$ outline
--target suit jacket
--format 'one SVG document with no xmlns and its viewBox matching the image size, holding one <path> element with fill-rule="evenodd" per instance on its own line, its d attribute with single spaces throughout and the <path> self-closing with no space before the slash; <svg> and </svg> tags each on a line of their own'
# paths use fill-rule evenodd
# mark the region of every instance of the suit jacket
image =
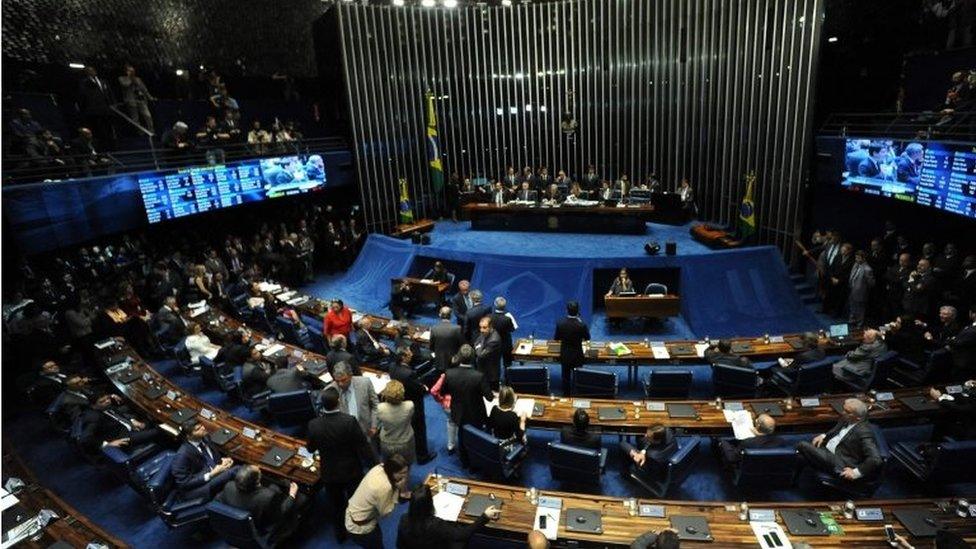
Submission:
<svg viewBox="0 0 976 549">
<path fill-rule="evenodd" d="M 260 532 L 264 532 L 274 526 L 277 521 L 290 512 L 296 501 L 283 492 L 277 485 L 261 486 L 251 493 L 244 493 L 239 490 L 235 482 L 228 482 L 223 488 L 221 493 L 217 496 L 217 500 L 225 504 L 248 512 Z"/>
<path fill-rule="evenodd" d="M 108 81 L 99 77 L 97 82 L 92 78 L 87 76 L 79 82 L 79 105 L 84 115 L 107 115 L 111 113 L 110 107 L 114 102 L 112 91 Z"/>
<path fill-rule="evenodd" d="M 478 335 L 480 319 L 486 316 L 490 313 L 490 308 L 484 304 L 479 305 L 475 305 L 466 311 L 464 324 L 466 336 L 469 342 L 474 342 Z"/>
<path fill-rule="evenodd" d="M 210 471 L 212 467 L 208 467 L 203 453 L 188 441 L 184 441 L 174 456 L 171 467 L 177 491 L 183 493 L 187 492 L 205 485 L 209 482 L 203 476 Z M 213 456 L 214 464 L 219 463 L 222 457 L 217 447 L 205 438 L 201 443 L 209 448 Z"/>
<path fill-rule="evenodd" d="M 480 427 L 484 425 L 487 419 L 487 413 L 484 400 L 490 401 L 494 398 L 485 375 L 469 365 L 461 365 L 446 371 L 445 378 L 441 388 L 442 393 L 451 395 L 451 417 L 453 422 L 459 426 L 470 424 Z"/>
<path fill-rule="evenodd" d="M 294 367 L 279 369 L 268 378 L 266 383 L 268 388 L 275 394 L 297 391 L 309 388 L 309 384 L 305 382 L 306 376 Z"/>
<path fill-rule="evenodd" d="M 841 244 L 833 244 L 828 242 L 824 246 L 822 251 L 818 259 L 818 263 L 822 271 L 828 275 L 830 275 L 831 271 L 836 268 L 842 257 L 840 250 Z M 830 257 L 832 253 L 834 257 Z"/>
<path fill-rule="evenodd" d="M 235 343 L 231 343 L 221 347 L 214 359 L 214 363 L 221 363 L 233 366 L 242 365 L 246 362 L 249 356 L 250 348 L 249 344 Z"/>
<path fill-rule="evenodd" d="M 415 417 L 419 414 L 423 414 L 423 402 L 427 392 L 423 384 L 414 377 L 414 373 L 411 368 L 398 363 L 391 367 L 390 372 L 391 379 L 399 381 L 404 385 L 405 391 L 405 399 L 414 403 Z"/>
<path fill-rule="evenodd" d="M 502 353 L 502 342 L 498 332 L 493 329 L 487 334 L 479 334 L 474 344 L 476 355 L 476 359 L 477 369 L 487 375 L 490 372 L 494 372 L 496 378 L 500 368 Z"/>
<path fill-rule="evenodd" d="M 578 367 L 583 365 L 585 358 L 581 342 L 590 340 L 590 333 L 587 325 L 582 322 L 578 317 L 566 317 L 557 322 L 557 324 L 553 339 L 561 342 L 560 349 L 560 362 L 566 366 Z"/>
<path fill-rule="evenodd" d="M 955 337 L 951 338 L 947 344 L 953 363 L 952 378 L 960 380 L 970 378 L 976 368 L 976 326 L 970 324 L 962 329 Z"/>
<path fill-rule="evenodd" d="M 849 300 L 853 302 L 867 302 L 870 290 L 875 284 L 874 274 L 872 269 L 866 262 L 862 264 L 855 263 L 852 267 L 848 280 L 849 290 Z"/>
<path fill-rule="evenodd" d="M 155 319 L 157 328 L 161 334 L 161 338 L 167 343 L 172 344 L 176 343 L 185 337 L 185 323 L 182 318 L 178 313 L 171 310 L 167 306 L 162 306 L 156 314 Z"/>
<path fill-rule="evenodd" d="M 602 448 L 602 441 L 599 434 L 591 431 L 587 431 L 583 433 L 577 433 L 572 426 L 566 426 L 561 429 L 560 436 L 560 443 L 583 448 L 599 450 Z"/>
<path fill-rule="evenodd" d="M 868 377 L 873 369 L 874 365 L 874 360 L 888 350 L 884 340 L 878 339 L 873 343 L 869 344 L 863 343 L 853 350 L 847 353 L 844 359 L 835 364 L 835 368 L 839 367 L 843 370 L 861 377 Z"/>
<path fill-rule="evenodd" d="M 434 355 L 435 363 L 438 369 L 442 371 L 446 370 L 452 366 L 451 362 L 453 358 L 457 353 L 464 342 L 464 338 L 461 327 L 446 321 L 441 321 L 431 327 L 430 332 L 430 348 Z"/>
<path fill-rule="evenodd" d="M 241 388 L 245 395 L 250 396 L 260 393 L 267 389 L 267 382 L 271 375 L 270 369 L 263 364 L 247 362 L 242 366 Z"/>
<path fill-rule="evenodd" d="M 308 450 L 319 452 L 321 462 L 329 465 L 322 468 L 321 478 L 324 483 L 347 483 L 357 481 L 362 477 L 364 462 L 372 461 L 368 441 L 356 418 L 348 414 L 337 411 L 325 414 L 310 421 L 307 428 Z"/>
<path fill-rule="evenodd" d="M 904 282 L 904 294 L 902 305 L 905 311 L 912 313 L 923 318 L 927 316 L 931 307 L 931 300 L 935 292 L 935 279 L 930 271 L 924 274 L 916 275 L 913 280 L 910 275 Z"/>
<path fill-rule="evenodd" d="M 458 322 L 463 328 L 468 308 L 464 295 L 459 292 L 451 298 L 451 307 Z"/>
<path fill-rule="evenodd" d="M 346 362 L 351 368 L 355 376 L 360 374 L 359 361 L 357 357 L 351 353 L 347 351 L 332 350 L 326 355 L 325 359 L 330 372 L 331 372 L 336 364 L 340 362 Z"/>
<path fill-rule="evenodd" d="M 868 421 L 861 421 L 851 428 L 837 446 L 835 454 L 846 467 L 858 468 L 863 478 L 870 478 L 876 473 L 882 464 L 882 459 L 879 452 L 878 443 Z M 845 423 L 841 420 L 825 436 L 822 448 L 826 448 L 826 443 L 844 427 Z"/>
<path fill-rule="evenodd" d="M 506 312 L 493 311 L 490 315 L 493 330 L 498 333 L 501 340 L 501 351 L 503 356 L 510 356 L 513 348 L 513 342 L 512 335 L 515 330 L 515 324 L 511 316 Z"/>
<path fill-rule="evenodd" d="M 96 452 L 100 449 L 102 442 L 116 438 L 120 438 L 126 430 L 119 422 L 105 414 L 104 411 L 89 408 L 80 414 L 79 419 L 81 424 L 80 435 L 78 441 L 84 449 L 90 452 Z"/>
<path fill-rule="evenodd" d="M 353 376 L 349 390 L 355 394 L 357 407 L 354 411 L 348 409 L 348 398 L 347 393 L 342 391 L 334 381 L 324 388 L 334 387 L 340 394 L 340 410 L 356 417 L 364 433 L 368 433 L 370 429 L 376 427 L 375 409 L 378 404 L 378 398 L 369 379 L 359 376 Z"/>
</svg>

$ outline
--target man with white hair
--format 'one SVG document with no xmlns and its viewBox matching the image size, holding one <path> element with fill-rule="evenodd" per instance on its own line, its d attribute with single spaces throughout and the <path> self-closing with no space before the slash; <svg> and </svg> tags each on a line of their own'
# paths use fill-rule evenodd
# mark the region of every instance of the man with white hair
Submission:
<svg viewBox="0 0 976 549">
<path fill-rule="evenodd" d="M 864 379 L 870 377 L 875 366 L 875 360 L 887 350 L 887 346 L 877 330 L 871 329 L 865 329 L 862 336 L 862 344 L 855 349 L 847 353 L 844 358 L 833 365 L 833 372 L 835 377 L 840 380 L 860 378 Z"/>
<path fill-rule="evenodd" d="M 828 432 L 818 435 L 810 442 L 800 442 L 797 447 L 799 453 L 811 467 L 823 472 L 832 473 L 845 480 L 853 482 L 863 478 L 872 478 L 878 471 L 882 463 L 877 441 L 868 419 L 868 406 L 858 399 L 850 398 L 844 401 L 842 419 Z"/>
<path fill-rule="evenodd" d="M 506 298 L 502 296 L 498 296 L 494 301 L 494 308 L 490 315 L 492 326 L 499 335 L 501 339 L 501 347 L 503 364 L 506 370 L 512 365 L 513 340 L 512 335 L 514 331 L 518 329 L 518 324 L 513 316 L 507 309 L 507 302 Z"/>
</svg>

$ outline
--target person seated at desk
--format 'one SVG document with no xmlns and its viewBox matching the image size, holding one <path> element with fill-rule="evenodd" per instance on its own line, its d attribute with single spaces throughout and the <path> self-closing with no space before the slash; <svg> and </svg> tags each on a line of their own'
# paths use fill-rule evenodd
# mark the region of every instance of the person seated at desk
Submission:
<svg viewBox="0 0 976 549">
<path fill-rule="evenodd" d="M 714 343 L 704 351 L 703 356 L 708 363 L 713 364 L 719 364 L 751 368 L 755 368 L 749 359 L 732 353 L 732 345 L 730 341 L 726 339 L 722 339 Z"/>
<path fill-rule="evenodd" d="M 500 182 L 495 182 L 490 193 L 490 199 L 492 204 L 496 206 L 504 206 L 507 201 L 506 196 L 506 191 Z"/>
<path fill-rule="evenodd" d="M 273 366 L 273 371 L 266 381 L 267 388 L 274 394 L 280 394 L 310 389 L 317 380 L 316 376 L 306 370 L 301 364 L 297 364 L 293 367 L 287 367 L 287 357 L 283 357 Z"/>
<path fill-rule="evenodd" d="M 567 174 L 565 170 L 561 169 L 557 171 L 557 174 L 555 179 L 555 183 L 560 186 L 566 186 L 567 188 L 572 184 L 572 180 Z"/>
<path fill-rule="evenodd" d="M 217 354 L 214 358 L 214 362 L 224 364 L 231 367 L 243 365 L 247 360 L 251 351 L 251 347 L 246 333 L 241 330 L 235 330 L 225 335 L 224 342 Z"/>
<path fill-rule="evenodd" d="M 769 377 L 774 376 L 776 371 L 795 369 L 802 365 L 816 362 L 825 358 L 826 355 L 824 349 L 820 347 L 818 334 L 812 332 L 808 332 L 801 335 L 801 341 L 803 348 L 792 357 L 781 357 L 777 359 L 777 366 L 767 369 Z"/>
<path fill-rule="evenodd" d="M 390 309 L 393 316 L 398 320 L 411 317 L 414 313 L 418 305 L 418 301 L 415 296 L 412 286 L 408 279 L 404 278 L 398 283 L 393 286 L 391 294 L 390 305 Z"/>
<path fill-rule="evenodd" d="M 578 183 L 574 182 L 569 188 L 569 192 L 565 198 L 565 203 L 570 204 L 574 204 L 582 200 L 586 200 L 583 196 L 583 191 Z"/>
<path fill-rule="evenodd" d="M 438 260 L 434 264 L 433 269 L 425 275 L 425 278 L 438 283 L 446 283 L 450 281 L 450 276 L 442 262 Z"/>
<path fill-rule="evenodd" d="M 752 431 L 754 436 L 740 440 L 728 440 L 724 439 L 718 441 L 718 451 L 724 465 L 730 466 L 741 460 L 741 451 L 748 448 L 774 448 L 783 445 L 783 441 L 780 437 L 773 434 L 776 426 L 774 418 L 767 414 L 759 414 L 754 421 Z"/>
<path fill-rule="evenodd" d="M 210 499 L 220 491 L 224 485 L 232 480 L 239 469 L 230 457 L 221 457 L 218 449 L 207 438 L 208 432 L 206 426 L 199 422 L 190 421 L 183 424 L 181 428 L 185 440 L 177 451 L 172 461 L 171 469 L 180 501 L 202 498 Z"/>
<path fill-rule="evenodd" d="M 94 455 L 104 446 L 123 447 L 127 446 L 132 448 L 157 439 L 161 434 L 161 430 L 157 428 L 148 428 L 145 423 L 133 417 L 121 406 L 121 396 L 105 394 L 98 397 L 79 417 L 79 434 L 77 440 L 84 450 Z"/>
<path fill-rule="evenodd" d="M 273 372 L 272 367 L 263 360 L 262 352 L 256 347 L 252 347 L 249 352 L 249 356 L 242 366 L 241 383 L 241 390 L 246 396 L 251 397 L 264 391 L 267 389 L 267 382 Z"/>
<path fill-rule="evenodd" d="M 284 533 L 292 531 L 295 525 L 290 523 L 297 517 L 297 510 L 304 505 L 304 497 L 298 493 L 298 483 L 290 482 L 287 493 L 283 492 L 277 484 L 262 485 L 262 472 L 256 465 L 246 465 L 239 469 L 232 482 L 227 482 L 215 500 L 224 504 L 247 512 L 259 533 L 266 534 L 272 532 Z M 276 539 L 282 539 L 279 534 Z"/>
<path fill-rule="evenodd" d="M 391 355 L 391 351 L 387 346 L 377 341 L 369 331 L 370 321 L 364 318 L 356 322 L 356 329 L 353 334 L 354 338 L 354 351 L 358 355 L 358 359 L 364 362 L 377 362 Z"/>
<path fill-rule="evenodd" d="M 501 386 L 498 395 L 498 403 L 494 405 L 488 417 L 487 426 L 494 436 L 504 444 L 518 443 L 526 443 L 526 417 L 518 415 L 514 410 L 517 397 L 513 389 L 508 386 Z"/>
<path fill-rule="evenodd" d="M 938 441 L 947 436 L 960 440 L 970 440 L 976 437 L 976 380 L 967 380 L 963 386 L 963 391 L 955 394 L 944 393 L 934 387 L 930 389 L 929 396 L 938 402 L 943 413 L 936 418 L 933 439 Z"/>
<path fill-rule="evenodd" d="M 875 360 L 887 351 L 887 346 L 877 330 L 868 329 L 863 332 L 861 345 L 846 354 L 844 358 L 833 365 L 833 373 L 835 378 L 840 379 L 855 377 L 860 378 L 870 377 L 875 366 Z"/>
<path fill-rule="evenodd" d="M 51 360 L 47 360 L 42 363 L 40 370 L 35 379 L 29 385 L 27 391 L 32 401 L 45 406 L 51 402 L 64 390 L 68 375 L 62 372 L 60 366 L 56 361 Z"/>
<path fill-rule="evenodd" d="M 561 429 L 560 436 L 560 442 L 568 445 L 596 450 L 600 450 L 602 446 L 602 441 L 599 433 L 593 432 L 589 430 L 589 413 L 584 409 L 580 408 L 576 409 L 572 417 L 572 426 L 566 426 Z"/>
<path fill-rule="evenodd" d="M 333 337 L 330 343 L 330 350 L 325 358 L 328 369 L 332 373 L 334 366 L 340 362 L 345 362 L 353 368 L 354 375 L 361 375 L 358 358 L 347 350 L 348 343 L 346 338 L 340 334 Z"/>
<path fill-rule="evenodd" d="M 808 465 L 819 471 L 832 473 L 845 480 L 853 482 L 865 478 L 871 478 L 884 465 L 878 449 L 878 443 L 868 421 L 868 406 L 858 399 L 846 399 L 843 405 L 843 418 L 829 431 L 815 437 L 811 442 L 803 441 L 798 444 L 797 449 Z"/>
<path fill-rule="evenodd" d="M 515 200 L 522 202 L 536 202 L 538 193 L 534 190 L 530 188 L 530 183 L 527 181 L 523 181 L 515 195 Z"/>
<path fill-rule="evenodd" d="M 564 199 L 563 193 L 559 189 L 557 185 L 554 183 L 549 185 L 546 191 L 545 195 L 543 199 L 543 203 L 548 205 L 553 206 L 560 204 Z"/>
<path fill-rule="evenodd" d="M 671 429 L 661 424 L 649 426 L 644 436 L 636 447 L 626 441 L 622 441 L 619 446 L 624 457 L 627 470 L 635 475 L 654 478 L 666 470 L 669 459 L 678 449 L 678 443 Z"/>
<path fill-rule="evenodd" d="M 603 180 L 598 188 L 594 190 L 597 192 L 595 199 L 603 201 L 609 201 L 612 196 L 613 190 L 610 185 L 609 181 Z"/>
<path fill-rule="evenodd" d="M 635 293 L 634 284 L 628 273 L 627 268 L 622 268 L 604 297 L 618 296 L 622 294 L 627 294 L 634 295 Z"/>
<path fill-rule="evenodd" d="M 514 166 L 508 166 L 505 175 L 502 180 L 505 188 L 509 189 L 511 192 L 515 192 L 519 186 L 519 177 L 515 170 Z"/>
<path fill-rule="evenodd" d="M 396 549 L 427 549 L 431 547 L 439 547 L 449 549 L 463 549 L 474 534 L 492 520 L 498 520 L 501 512 L 499 506 L 489 506 L 474 522 L 467 524 L 445 520 L 436 516 L 431 489 L 427 484 L 421 484 L 415 488 L 411 496 L 408 512 L 400 519 L 397 531 Z"/>
<path fill-rule="evenodd" d="M 184 344 L 190 357 L 191 364 L 199 364 L 200 357 L 204 356 L 212 360 L 216 357 L 221 347 L 210 342 L 210 340 L 207 335 L 202 333 L 202 327 L 197 323 L 191 322 L 188 327 L 188 334 L 184 340 Z"/>
</svg>

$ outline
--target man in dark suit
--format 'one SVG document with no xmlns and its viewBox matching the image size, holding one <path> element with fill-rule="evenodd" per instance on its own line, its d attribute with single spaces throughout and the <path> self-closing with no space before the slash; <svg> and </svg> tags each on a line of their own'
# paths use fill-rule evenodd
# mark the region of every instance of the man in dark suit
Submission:
<svg viewBox="0 0 976 549">
<path fill-rule="evenodd" d="M 976 303 L 970 306 L 969 318 L 970 324 L 961 329 L 958 333 L 947 342 L 946 346 L 952 362 L 951 379 L 956 380 L 973 378 L 976 371 Z"/>
<path fill-rule="evenodd" d="M 518 329 L 518 325 L 511 313 L 507 311 L 507 299 L 499 295 L 494 302 L 494 308 L 489 317 L 491 321 L 492 328 L 497 332 L 501 340 L 501 351 L 503 364 L 506 369 L 512 365 L 513 339 L 512 335 L 514 331 Z"/>
<path fill-rule="evenodd" d="M 451 362 L 464 342 L 464 338 L 461 327 L 451 323 L 452 308 L 445 306 L 439 310 L 440 321 L 430 328 L 430 347 L 438 370 L 443 372 L 452 366 Z"/>
<path fill-rule="evenodd" d="M 575 410 L 572 418 L 573 426 L 564 426 L 560 432 L 560 442 L 572 446 L 590 449 L 599 450 L 602 448 L 602 440 L 599 432 L 589 431 L 589 415 L 585 409 L 580 408 Z"/>
<path fill-rule="evenodd" d="M 103 446 L 126 447 L 132 448 L 154 440 L 160 435 L 160 430 L 156 428 L 147 428 L 146 424 L 135 418 L 131 417 L 120 408 L 121 398 L 117 395 L 110 395 L 106 394 L 97 398 L 92 405 L 79 416 L 79 430 L 78 441 L 84 450 L 94 456 Z"/>
<path fill-rule="evenodd" d="M 356 324 L 356 329 L 353 333 L 354 343 L 353 349 L 359 360 L 365 362 L 378 362 L 390 356 L 391 352 L 389 348 L 376 340 L 368 331 L 370 322 L 365 319 L 360 319 Z"/>
<path fill-rule="evenodd" d="M 936 418 L 933 440 L 939 441 L 948 436 L 961 440 L 970 440 L 976 437 L 976 380 L 969 380 L 964 383 L 963 392 L 954 394 L 943 393 L 937 389 L 931 387 L 929 395 L 932 399 L 938 401 L 943 413 Z"/>
<path fill-rule="evenodd" d="M 59 410 L 59 414 L 63 414 L 69 421 L 73 420 L 81 414 L 94 400 L 95 396 L 89 385 L 91 379 L 77 375 L 72 375 L 65 382 L 65 388 Z"/>
<path fill-rule="evenodd" d="M 931 271 L 931 265 L 929 260 L 922 258 L 918 262 L 915 270 L 910 273 L 904 284 L 904 294 L 902 304 L 904 312 L 912 314 L 921 319 L 928 320 L 932 307 L 932 301 L 935 296 L 936 286 L 936 281 Z"/>
<path fill-rule="evenodd" d="M 292 530 L 284 526 L 284 522 L 292 519 L 301 505 L 298 500 L 303 499 L 298 492 L 298 485 L 294 482 L 290 482 L 287 494 L 283 493 L 277 484 L 262 485 L 261 469 L 254 465 L 248 465 L 240 468 L 233 481 L 226 484 L 216 499 L 220 502 L 235 508 L 248 512 L 259 533 L 265 534 L 274 531 L 277 539 L 282 539 L 284 533 Z"/>
<path fill-rule="evenodd" d="M 917 185 L 919 183 L 922 160 L 924 153 L 924 149 L 921 144 L 913 142 L 907 145 L 904 150 L 895 160 L 897 171 L 897 180 L 901 182 Z"/>
<path fill-rule="evenodd" d="M 87 65 L 84 70 L 85 76 L 79 81 L 78 98 L 80 111 L 87 124 L 92 130 L 103 149 L 111 150 L 115 148 L 115 131 L 113 123 L 114 115 L 110 108 L 115 102 L 109 82 L 104 80 L 99 77 L 95 68 Z"/>
<path fill-rule="evenodd" d="M 223 344 L 214 359 L 215 364 L 224 364 L 228 366 L 234 366 L 243 365 L 249 357 L 251 350 L 250 345 L 244 332 L 238 330 L 228 333 Z"/>
<path fill-rule="evenodd" d="M 840 252 L 827 267 L 826 276 L 826 287 L 824 301 L 824 312 L 838 318 L 842 315 L 848 291 L 850 275 L 854 265 L 854 252 L 853 247 L 849 242 L 841 245 Z"/>
<path fill-rule="evenodd" d="M 477 337 L 479 332 L 479 323 L 482 318 L 490 314 L 490 309 L 487 305 L 483 304 L 483 294 L 478 290 L 472 290 L 470 294 L 472 302 L 472 306 L 467 309 L 465 316 L 465 322 L 464 324 L 467 341 L 473 343 Z"/>
<path fill-rule="evenodd" d="M 748 448 L 774 448 L 784 445 L 780 437 L 773 434 L 775 430 L 775 419 L 767 414 L 760 414 L 755 419 L 753 427 L 753 436 L 749 438 L 740 440 L 719 440 L 718 449 L 724 465 L 729 466 L 736 464 L 741 458 L 741 451 Z"/>
<path fill-rule="evenodd" d="M 179 312 L 176 298 L 172 296 L 164 297 L 163 304 L 154 317 L 155 328 L 158 338 L 167 345 L 174 345 L 186 336 L 186 324 Z"/>
<path fill-rule="evenodd" d="M 912 271 L 911 262 L 911 254 L 903 253 L 898 256 L 897 263 L 889 266 L 884 275 L 886 315 L 890 317 L 896 316 L 903 311 L 903 299 L 908 278 Z"/>
<path fill-rule="evenodd" d="M 300 364 L 293 367 L 288 367 L 286 363 L 279 367 L 271 374 L 266 383 L 268 388 L 273 394 L 278 394 L 310 389 L 315 378 L 315 376 L 306 371 Z"/>
<path fill-rule="evenodd" d="M 200 498 L 210 499 L 228 482 L 232 480 L 240 466 L 234 466 L 232 458 L 221 457 L 219 451 L 207 439 L 207 429 L 201 422 L 186 422 L 181 429 L 186 439 L 175 454 L 171 466 L 177 492 L 182 500 L 190 500 Z"/>
<path fill-rule="evenodd" d="M 357 357 L 347 351 L 347 340 L 345 336 L 341 334 L 337 334 L 332 337 L 330 341 L 330 350 L 326 357 L 326 363 L 331 373 L 335 365 L 341 362 L 346 362 L 352 369 L 355 375 L 360 375 L 359 361 Z"/>
<path fill-rule="evenodd" d="M 491 388 L 496 391 L 499 389 L 500 371 L 500 366 L 502 355 L 502 342 L 498 332 L 494 329 L 490 315 L 480 318 L 479 325 L 479 334 L 474 343 L 477 369 L 484 374 Z"/>
<path fill-rule="evenodd" d="M 399 351 L 399 361 L 390 368 L 390 378 L 401 382 L 405 390 L 405 399 L 412 402 L 414 410 L 411 421 L 414 433 L 415 448 L 418 464 L 426 464 L 436 457 L 436 452 L 429 451 L 428 446 L 424 400 L 428 392 L 428 388 L 415 378 L 411 363 L 413 354 L 408 346 Z M 448 324 L 451 328 L 460 329 L 456 326 Z M 451 310 L 447 307 L 449 316 Z"/>
<path fill-rule="evenodd" d="M 479 371 L 472 367 L 475 360 L 475 350 L 471 345 L 465 344 L 460 349 L 458 355 L 459 366 L 447 370 L 441 390 L 443 394 L 451 396 L 451 405 L 450 410 L 452 422 L 462 431 L 465 425 L 472 425 L 480 429 L 484 427 L 487 417 L 485 400 L 491 401 L 494 397 L 486 377 Z M 463 465 L 467 467 L 469 463 L 467 452 L 463 445 L 464 435 L 459 438 L 460 457 Z"/>
<path fill-rule="evenodd" d="M 458 283 L 458 293 L 451 299 L 451 306 L 458 324 L 464 330 L 465 328 L 464 323 L 466 316 L 467 310 L 473 306 L 473 303 L 470 294 L 470 282 L 467 280 L 463 280 Z"/>
<path fill-rule="evenodd" d="M 320 462 L 329 465 L 322 468 L 321 479 L 333 511 L 333 523 L 336 529 L 336 538 L 339 543 L 344 542 L 348 535 L 344 525 L 347 502 L 352 496 L 362 478 L 364 464 L 371 464 L 374 460 L 369 444 L 356 418 L 339 410 L 339 392 L 333 388 L 327 388 L 322 392 L 321 401 L 324 411 L 323 415 L 310 421 L 307 428 L 308 448 L 311 452 L 319 452 Z"/>
<path fill-rule="evenodd" d="M 880 469 L 882 462 L 878 447 L 878 443 L 867 419 L 868 413 L 867 405 L 860 400 L 852 398 L 845 400 L 843 407 L 843 418 L 829 431 L 815 437 L 811 442 L 803 441 L 798 444 L 797 449 L 808 465 L 822 472 L 832 473 L 845 480 L 851 482 L 872 478 Z"/>
<path fill-rule="evenodd" d="M 749 368 L 755 368 L 747 357 L 740 356 L 732 353 L 732 346 L 730 341 L 726 339 L 721 339 L 704 351 L 703 356 L 708 363 L 713 364 L 719 364 Z"/>
<path fill-rule="evenodd" d="M 893 174 L 883 172 L 883 166 L 887 166 L 888 161 L 887 150 L 886 146 L 871 144 L 868 148 L 868 157 L 861 161 L 858 166 L 858 174 L 861 176 L 874 178 L 893 179 Z"/>
<path fill-rule="evenodd" d="M 250 355 L 247 361 L 242 365 L 241 380 L 241 389 L 243 393 L 249 397 L 261 393 L 267 389 L 267 382 L 273 372 L 269 364 L 265 363 L 261 351 L 256 347 L 250 349 Z"/>
<path fill-rule="evenodd" d="M 558 321 L 553 339 L 560 342 L 560 360 L 562 372 L 562 387 L 564 395 L 569 395 L 571 391 L 571 380 L 574 369 L 583 366 L 585 360 L 582 342 L 590 340 L 590 333 L 588 327 L 579 317 L 579 304 L 575 301 L 571 301 L 566 304 L 567 317 Z"/>
<path fill-rule="evenodd" d="M 41 366 L 39 374 L 30 384 L 28 391 L 31 399 L 35 402 L 46 406 L 56 398 L 64 389 L 68 376 L 62 372 L 58 363 L 52 360 L 47 360 Z"/>
</svg>

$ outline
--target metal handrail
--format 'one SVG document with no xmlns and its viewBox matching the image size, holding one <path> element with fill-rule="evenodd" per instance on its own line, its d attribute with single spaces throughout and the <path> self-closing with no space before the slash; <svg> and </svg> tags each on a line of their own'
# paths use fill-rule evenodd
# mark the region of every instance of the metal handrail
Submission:
<svg viewBox="0 0 976 549">
<path fill-rule="evenodd" d="M 946 112 L 927 111 L 898 113 L 890 112 L 854 113 L 834 113 L 829 115 L 819 129 L 819 134 L 859 137 L 915 137 L 920 133 L 927 138 L 948 139 L 956 138 L 971 141 L 976 137 L 976 111 L 962 111 Z"/>
</svg>

